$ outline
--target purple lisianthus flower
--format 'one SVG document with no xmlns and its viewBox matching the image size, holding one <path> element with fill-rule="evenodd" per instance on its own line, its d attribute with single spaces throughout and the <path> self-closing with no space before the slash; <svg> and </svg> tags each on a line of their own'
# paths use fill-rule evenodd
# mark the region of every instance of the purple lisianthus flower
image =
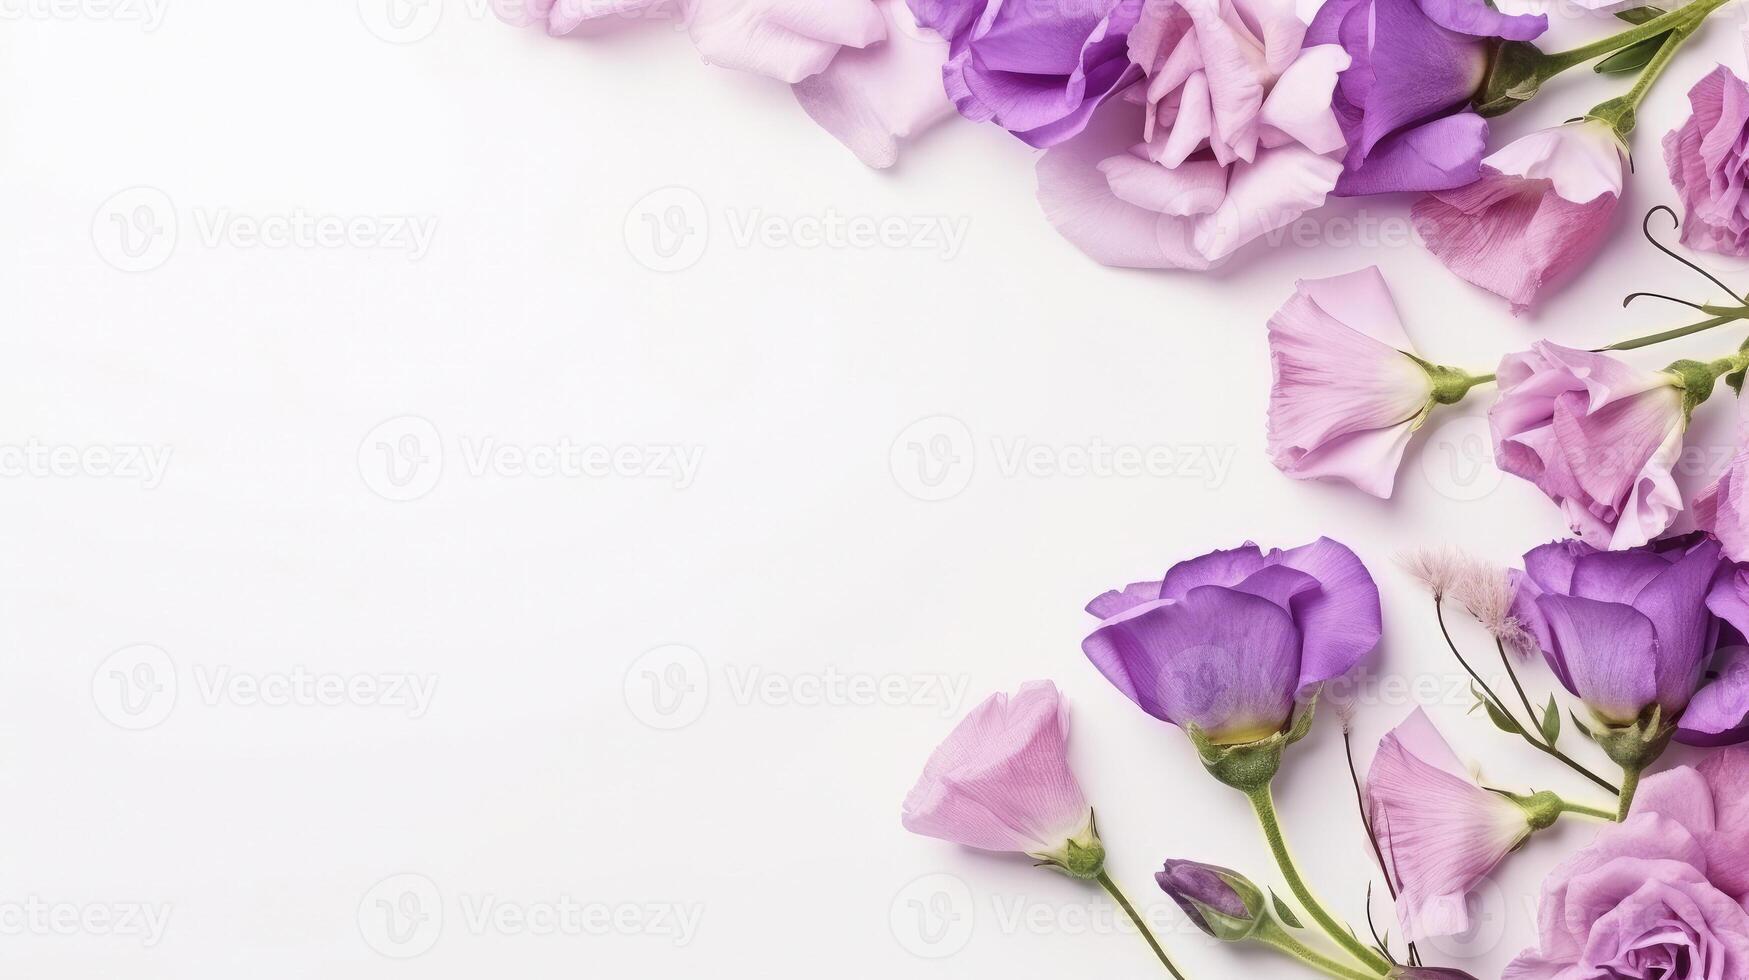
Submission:
<svg viewBox="0 0 1749 980">
<path fill-rule="evenodd" d="M 1140 18 L 1143 0 L 908 0 L 919 24 L 942 35 L 950 41 L 949 57 L 941 72 L 947 92 L 961 114 L 974 121 L 993 121 L 1034 147 L 1050 147 L 1083 131 L 1098 104 L 1142 73 L 1129 59 L 1127 35 Z"/>
<path fill-rule="evenodd" d="M 1086 608 L 1103 622 L 1083 643 L 1083 651 L 1106 678 L 1150 715 L 1181 727 L 1195 726 L 1217 744 L 1240 744 L 1262 740 L 1284 729 L 1292 719 L 1299 694 L 1346 673 L 1376 646 L 1381 634 L 1380 597 L 1369 571 L 1352 551 L 1327 537 L 1293 550 L 1262 552 L 1254 543 L 1178 563 L 1159 581 L 1137 583 L 1095 598 Z"/>
<path fill-rule="evenodd" d="M 1591 980 L 1608 977 L 1654 977 L 1666 980 L 1729 980 L 1749 975 L 1749 827 L 1749 750 L 1734 749 L 1713 755 L 1694 768 L 1682 767 L 1649 776 L 1640 788 L 1626 822 L 1605 827 L 1591 845 L 1558 867 L 1543 884 L 1539 915 L 1540 947 L 1520 954 L 1505 971 L 1502 980 Z"/>
<path fill-rule="evenodd" d="M 1687 246 L 1733 256 L 1749 255 L 1749 86 L 1722 64 L 1690 89 L 1691 116 L 1679 127 L 1666 135 L 1663 146 L 1671 180 L 1683 203 L 1688 217 L 1683 224 L 1682 240 Z"/>
<path fill-rule="evenodd" d="M 1228 942 L 1244 940 L 1254 933 L 1267 915 L 1267 905 L 1261 891 L 1243 876 L 1226 868 L 1186 860 L 1168 860 L 1155 876 L 1156 884 L 1180 907 L 1191 922 L 1208 935 Z"/>
<path fill-rule="evenodd" d="M 1481 0 L 1330 0 L 1319 9 L 1307 33 L 1306 44 L 1340 44 L 1352 58 L 1336 89 L 1334 107 L 1348 141 L 1344 173 L 1334 192 L 1340 196 L 1452 189 L 1477 180 L 1488 134 L 1487 121 L 1467 107 L 1484 81 L 1492 45 L 1499 39 L 1528 42 L 1547 30 L 1547 15 L 1508 15 L 1497 12 Z"/>
<path fill-rule="evenodd" d="M 1559 681 L 1607 725 L 1631 726 L 1648 709 L 1658 706 L 1665 722 L 1676 721 L 1678 740 L 1712 745 L 1727 741 L 1749 713 L 1749 679 L 1727 661 L 1725 676 L 1703 688 L 1707 665 L 1718 648 L 1722 617 L 1749 627 L 1749 610 L 1738 567 L 1723 558 L 1718 542 L 1700 532 L 1625 551 L 1607 552 L 1573 540 L 1544 545 L 1524 555 L 1524 570 L 1511 573 L 1515 590 L 1513 613 L 1533 636 Z"/>
</svg>

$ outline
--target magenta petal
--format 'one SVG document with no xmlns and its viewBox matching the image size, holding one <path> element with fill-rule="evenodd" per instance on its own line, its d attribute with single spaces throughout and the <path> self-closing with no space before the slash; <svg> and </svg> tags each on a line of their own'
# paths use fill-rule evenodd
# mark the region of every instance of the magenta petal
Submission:
<svg viewBox="0 0 1749 980">
<path fill-rule="evenodd" d="M 1322 585 L 1321 590 L 1301 596 L 1294 604 L 1304 637 L 1300 681 L 1301 689 L 1345 674 L 1376 647 L 1382 634 L 1382 611 L 1377 586 L 1364 564 L 1349 548 L 1329 538 L 1320 538 L 1316 542 L 1281 553 L 1281 563 L 1315 577 Z"/>
<path fill-rule="evenodd" d="M 1192 589 L 1182 600 L 1164 600 L 1139 606 L 1105 622 L 1083 642 L 1083 651 L 1106 678 L 1150 715 L 1183 727 L 1195 724 L 1219 742 L 1252 741 L 1280 730 L 1292 716 L 1299 663 L 1299 634 L 1290 615 L 1269 600 L 1224 588 L 1207 586 Z"/>
<path fill-rule="evenodd" d="M 1556 672 L 1571 684 L 1570 689 L 1594 711 L 1615 724 L 1631 724 L 1643 709 L 1657 700 L 1658 689 L 1654 665 L 1656 636 L 1652 622 L 1631 606 L 1547 593 L 1536 600 L 1548 623 L 1554 642 L 1554 657 L 1561 662 Z"/>
<path fill-rule="evenodd" d="M 1676 738 L 1685 744 L 1712 747 L 1734 744 L 1749 740 L 1749 651 L 1739 648 L 1721 658 L 1716 666 L 1719 676 L 1705 685 L 1695 695 L 1681 717 Z"/>
</svg>

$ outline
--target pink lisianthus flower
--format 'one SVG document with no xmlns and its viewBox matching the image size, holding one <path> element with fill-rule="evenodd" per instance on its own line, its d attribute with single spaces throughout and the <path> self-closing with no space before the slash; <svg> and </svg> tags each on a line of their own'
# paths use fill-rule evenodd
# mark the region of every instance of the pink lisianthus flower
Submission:
<svg viewBox="0 0 1749 980">
<path fill-rule="evenodd" d="M 1507 355 L 1498 369 L 1500 396 L 1489 414 L 1499 469 L 1533 482 L 1560 507 L 1573 533 L 1598 550 L 1621 550 L 1643 545 L 1667 529 L 1684 505 L 1671 471 L 1681 452 L 1688 419 L 1679 378 L 1669 372 L 1640 370 L 1609 356 L 1538 341 L 1528 352 Z"/>
<path fill-rule="evenodd" d="M 1665 136 L 1663 146 L 1670 177 L 1686 209 L 1681 241 L 1690 247 L 1735 256 L 1749 255 L 1749 86 L 1723 65 L 1699 81 L 1688 94 L 1693 113 L 1682 125 Z"/>
<path fill-rule="evenodd" d="M 1386 283 L 1376 266 L 1342 276 L 1300 281 L 1292 298 L 1269 320 L 1269 344 L 1274 375 L 1268 414 L 1268 445 L 1273 462 L 1283 473 L 1298 479 L 1328 478 L 1347 482 L 1372 495 L 1389 498 L 1408 440 L 1437 402 L 1434 371 L 1439 371 L 1447 385 L 1467 390 L 1467 377 L 1450 369 L 1432 368 L 1415 356 Z M 1443 394 L 1448 401 L 1462 396 L 1458 391 Z"/>
<path fill-rule="evenodd" d="M 1504 972 L 1502 980 L 1591 980 L 1608 977 L 1657 977 L 1666 980 L 1729 980 L 1749 976 L 1749 828 L 1749 750 L 1734 749 L 1717 752 L 1694 768 L 1682 767 L 1646 777 L 1625 823 L 1605 827 L 1590 846 L 1558 867 L 1543 883 L 1539 915 L 1540 947 L 1521 953 Z"/>
<path fill-rule="evenodd" d="M 1608 124 L 1588 119 L 1535 133 L 1514 142 L 1482 161 L 1482 177 L 1466 187 L 1430 193 L 1411 209 L 1414 226 L 1434 255 L 1461 278 L 1510 300 L 1515 313 L 1528 309 L 1542 290 L 1589 260 L 1603 244 L 1622 192 L 1625 150 Z"/>
<path fill-rule="evenodd" d="M 1289 0 L 1148 0 L 1129 36 L 1129 58 L 1147 74 L 1111 103 L 1087 131 L 1047 152 L 1038 165 L 1040 203 L 1054 226 L 1075 245 L 1103 264 L 1123 267 L 1208 269 L 1221 264 L 1244 245 L 1280 229 L 1322 204 L 1341 174 L 1345 140 L 1331 104 L 1337 76 L 1351 61 L 1338 44 L 1301 47 L 1307 29 Z"/>
<path fill-rule="evenodd" d="M 1716 481 L 1699 492 L 1693 499 L 1693 515 L 1696 527 L 1707 531 L 1717 538 L 1729 558 L 1738 562 L 1749 562 L 1749 402 L 1740 401 L 1739 444 L 1736 452 L 1724 471 Z"/>
<path fill-rule="evenodd" d="M 1092 811 L 1067 761 L 1067 708 L 1052 682 L 1030 682 L 1012 697 L 997 693 L 972 710 L 930 757 L 923 773 L 903 804 L 903 825 L 911 832 L 989 851 L 1023 853 L 1046 861 L 1060 858 L 1068 842 L 1087 843 L 1092 837 Z"/>
<path fill-rule="evenodd" d="M 1463 933 L 1471 927 L 1467 897 L 1503 859 L 1536 830 L 1530 811 L 1514 800 L 1479 787 L 1424 712 L 1419 708 L 1381 741 L 1365 785 L 1366 813 L 1398 895 L 1397 912 L 1405 937 L 1410 941 Z M 1545 815 L 1546 827 L 1560 811 Z"/>
</svg>

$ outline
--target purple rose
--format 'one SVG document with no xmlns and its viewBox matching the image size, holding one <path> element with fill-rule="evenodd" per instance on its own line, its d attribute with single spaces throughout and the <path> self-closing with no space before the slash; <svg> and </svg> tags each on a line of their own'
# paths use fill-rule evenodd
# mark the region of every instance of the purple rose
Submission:
<svg viewBox="0 0 1749 980">
<path fill-rule="evenodd" d="M 942 70 L 946 91 L 962 115 L 976 121 L 993 121 L 1036 148 L 1054 145 L 1083 131 L 1097 106 L 1118 89 L 1139 77 L 1141 70 L 1129 61 L 1127 35 L 1139 19 L 1144 0 L 907 0 L 919 23 L 950 40 L 949 58 Z"/>
<path fill-rule="evenodd" d="M 1083 643 L 1083 651 L 1106 678 L 1150 715 L 1181 727 L 1197 725 L 1212 742 L 1231 745 L 1259 741 L 1283 730 L 1292 719 L 1297 696 L 1318 684 L 1346 673 L 1376 646 L 1381 634 L 1380 597 L 1370 573 L 1352 551 L 1327 537 L 1297 549 L 1263 552 L 1253 544 L 1180 562 L 1159 581 L 1138 583 L 1097 597 L 1086 608 L 1103 622 Z"/>
<path fill-rule="evenodd" d="M 1540 948 L 1522 953 L 1506 970 L 1502 980 L 1591 980 L 1608 977 L 1655 977 L 1664 980 L 1731 980 L 1749 975 L 1749 789 L 1749 750 L 1735 749 L 1710 756 L 1696 768 L 1682 767 L 1647 777 L 1625 823 L 1604 828 L 1592 845 L 1557 868 L 1544 883 L 1539 916 Z"/>
<path fill-rule="evenodd" d="M 1722 64 L 1693 87 L 1689 94 L 1693 114 L 1680 126 L 1666 135 L 1663 145 L 1670 176 L 1688 214 L 1683 224 L 1682 242 L 1690 247 L 1735 256 L 1749 255 L 1749 158 L 1749 86 Z"/>
<path fill-rule="evenodd" d="M 1740 725 L 1749 708 L 1749 685 L 1727 666 L 1727 677 L 1702 689 L 1706 665 L 1717 649 L 1722 617 L 1749 626 L 1749 608 L 1738 583 L 1743 574 L 1721 556 L 1720 544 L 1703 534 L 1691 534 L 1626 551 L 1604 552 L 1578 541 L 1557 542 L 1534 549 L 1524 556 L 1524 571 L 1511 573 L 1516 591 L 1512 612 L 1534 637 L 1559 681 L 1607 725 L 1628 726 L 1654 705 L 1661 708 L 1664 722 L 1678 720 L 1677 738 L 1684 741 L 1717 742 Z"/>
<path fill-rule="evenodd" d="M 1330 0 L 1319 9 L 1307 33 L 1306 44 L 1340 44 L 1353 60 L 1336 89 L 1335 108 L 1348 142 L 1344 173 L 1334 192 L 1341 196 L 1452 189 L 1476 181 L 1489 130 L 1485 119 L 1467 108 L 1484 80 L 1493 41 L 1500 39 L 1530 41 L 1547 30 L 1546 15 L 1504 15 L 1479 0 Z"/>
</svg>

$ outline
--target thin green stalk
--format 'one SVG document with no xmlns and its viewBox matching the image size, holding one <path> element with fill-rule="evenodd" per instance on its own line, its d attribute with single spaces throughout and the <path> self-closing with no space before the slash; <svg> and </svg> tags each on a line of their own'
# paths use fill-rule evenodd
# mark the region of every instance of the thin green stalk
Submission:
<svg viewBox="0 0 1749 980">
<path fill-rule="evenodd" d="M 1536 721 L 1537 713 L 1530 700 L 1523 686 L 1517 677 L 1512 665 L 1510 656 L 1505 649 L 1503 643 L 1496 637 L 1496 645 L 1503 665 L 1511 682 L 1517 693 L 1529 719 Z"/>
<path fill-rule="evenodd" d="M 1699 0 L 1601 40 L 1572 49 L 1546 55 L 1547 69 L 1545 78 L 1634 44 L 1686 27 L 1691 30 L 1728 0 Z"/>
<path fill-rule="evenodd" d="M 1347 980 L 1378 980 L 1379 974 L 1357 970 L 1315 951 L 1300 942 L 1271 920 L 1262 926 L 1253 938 L 1290 956 L 1304 964 L 1329 976 Z"/>
<path fill-rule="evenodd" d="M 1619 822 L 1625 821 L 1631 809 L 1641 779 L 1642 771 L 1635 769 L 1629 768 L 1624 770 L 1624 776 L 1615 820 Z"/>
<path fill-rule="evenodd" d="M 1616 820 L 1616 814 L 1608 810 L 1575 803 L 1562 798 L 1561 803 L 1561 812 L 1572 814 L 1586 816 L 1612 822 Z"/>
<path fill-rule="evenodd" d="M 1133 922 L 1168 972 L 1177 980 L 1185 980 L 1146 924 L 1119 888 L 1106 872 L 1102 871 L 1095 878 L 1120 906 Z"/>
<path fill-rule="evenodd" d="M 1749 306 L 1727 314 L 1723 312 L 1711 319 L 1687 326 L 1594 349 L 1592 352 L 1629 351 L 1685 337 L 1727 324 L 1749 318 Z"/>
<path fill-rule="evenodd" d="M 1391 962 L 1363 943 L 1348 929 L 1326 911 L 1314 896 L 1294 865 L 1277 815 L 1269 786 L 1265 785 L 1247 794 L 1279 869 L 1290 889 L 1311 916 L 1330 937 L 1358 960 L 1378 974 L 1388 974 L 1393 967 Z"/>
<path fill-rule="evenodd" d="M 1444 618 L 1442 601 L 1436 596 L 1435 601 L 1437 619 L 1446 644 L 1460 664 L 1479 686 L 1495 708 L 1514 723 L 1519 735 L 1527 744 L 1560 762 L 1612 794 L 1620 792 L 1616 786 L 1569 756 L 1553 744 L 1546 744 L 1530 734 L 1530 728 L 1519 722 L 1505 706 L 1504 702 L 1468 663 L 1451 637 Z M 1529 722 L 1534 726 L 1536 718 L 1533 710 Z"/>
</svg>

